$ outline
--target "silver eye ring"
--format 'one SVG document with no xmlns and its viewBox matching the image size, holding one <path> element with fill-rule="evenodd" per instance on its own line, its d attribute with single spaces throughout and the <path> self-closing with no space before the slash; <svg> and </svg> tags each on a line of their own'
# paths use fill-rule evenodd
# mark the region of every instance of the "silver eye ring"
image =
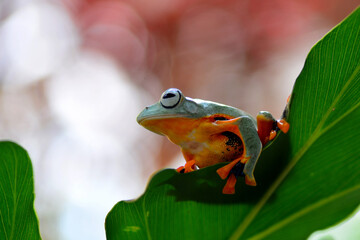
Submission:
<svg viewBox="0 0 360 240">
<path fill-rule="evenodd" d="M 167 89 L 161 96 L 160 102 L 163 107 L 166 108 L 173 108 L 178 105 L 182 97 L 182 94 L 180 90 L 175 88 L 169 88 L 171 89 Z"/>
</svg>

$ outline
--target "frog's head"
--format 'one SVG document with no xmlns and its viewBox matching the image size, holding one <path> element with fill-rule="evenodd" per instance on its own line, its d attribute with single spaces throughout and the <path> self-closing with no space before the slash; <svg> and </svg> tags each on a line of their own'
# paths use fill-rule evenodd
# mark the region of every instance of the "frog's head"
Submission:
<svg viewBox="0 0 360 240">
<path fill-rule="evenodd" d="M 147 107 L 138 115 L 137 120 L 138 123 L 149 130 L 162 135 L 167 135 L 165 131 L 175 128 L 181 124 L 183 124 L 185 120 L 191 121 L 191 119 L 198 119 L 206 114 L 204 107 L 203 101 L 199 100 L 192 99 L 184 96 L 180 90 L 175 88 L 170 88 L 165 91 L 161 96 L 160 101 L 152 105 Z"/>
</svg>

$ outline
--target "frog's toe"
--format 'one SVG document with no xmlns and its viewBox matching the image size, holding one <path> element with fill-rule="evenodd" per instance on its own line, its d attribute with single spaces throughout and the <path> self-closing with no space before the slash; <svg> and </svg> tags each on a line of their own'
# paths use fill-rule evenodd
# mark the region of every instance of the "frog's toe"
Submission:
<svg viewBox="0 0 360 240">
<path fill-rule="evenodd" d="M 223 189 L 222 193 L 225 194 L 234 194 L 235 192 L 235 187 L 237 179 L 234 174 L 231 174 L 228 179 Z"/>
<path fill-rule="evenodd" d="M 191 172 L 195 170 L 195 165 L 196 161 L 194 160 L 189 160 L 191 161 L 187 161 L 184 167 L 184 172 L 186 173 Z"/>
<path fill-rule="evenodd" d="M 228 176 L 229 176 L 227 181 L 223 189 L 223 194 L 234 194 L 235 192 L 235 187 L 237 180 L 237 179 L 239 176 L 243 176 L 245 175 L 243 171 L 245 165 L 239 160 L 232 162 L 231 166 L 230 164 L 229 164 L 225 166 L 226 167 L 224 170 L 224 167 L 217 170 L 218 174 L 224 179 Z M 228 172 L 229 167 L 231 167 L 231 168 Z"/>
<path fill-rule="evenodd" d="M 277 121 L 277 126 L 282 132 L 287 133 L 289 129 L 290 126 L 288 122 L 284 119 L 281 119 Z"/>
<path fill-rule="evenodd" d="M 247 175 L 245 175 L 245 183 L 250 186 L 256 186 L 256 182 L 254 177 L 253 176 L 251 177 Z"/>
<path fill-rule="evenodd" d="M 239 158 L 235 160 L 226 165 L 225 166 L 218 169 L 217 172 L 221 179 L 225 179 L 227 178 L 234 167 L 235 166 L 241 161 L 241 158 Z"/>
<path fill-rule="evenodd" d="M 178 173 L 184 173 L 185 171 L 185 167 L 183 166 L 178 167 L 176 170 Z"/>
<path fill-rule="evenodd" d="M 274 139 L 276 137 L 277 133 L 275 130 L 273 130 L 270 132 L 269 139 L 270 141 Z"/>
</svg>

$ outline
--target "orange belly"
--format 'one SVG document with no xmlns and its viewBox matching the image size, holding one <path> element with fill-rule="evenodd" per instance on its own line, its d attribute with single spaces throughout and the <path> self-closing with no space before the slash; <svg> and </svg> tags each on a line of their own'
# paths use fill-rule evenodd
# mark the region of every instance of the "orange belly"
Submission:
<svg viewBox="0 0 360 240">
<path fill-rule="evenodd" d="M 223 162 L 229 162 L 242 156 L 244 152 L 243 145 L 241 138 L 233 132 L 233 129 L 238 127 L 230 123 L 228 124 L 221 124 L 219 125 L 216 119 L 220 115 L 215 115 L 196 119 L 184 118 L 149 119 L 143 122 L 143 126 L 154 132 L 167 136 L 170 141 L 180 146 L 186 161 L 195 160 L 197 166 L 201 168 Z M 224 116 L 229 120 L 232 116 Z"/>
<path fill-rule="evenodd" d="M 186 160 L 186 161 L 195 160 L 197 166 L 201 168 L 223 162 L 229 162 L 238 158 L 242 156 L 243 152 L 243 145 L 241 139 L 235 134 L 231 132 L 226 131 L 226 132 L 219 133 L 208 136 L 208 140 L 205 142 L 199 142 L 193 141 L 182 144 L 182 151 Z"/>
</svg>

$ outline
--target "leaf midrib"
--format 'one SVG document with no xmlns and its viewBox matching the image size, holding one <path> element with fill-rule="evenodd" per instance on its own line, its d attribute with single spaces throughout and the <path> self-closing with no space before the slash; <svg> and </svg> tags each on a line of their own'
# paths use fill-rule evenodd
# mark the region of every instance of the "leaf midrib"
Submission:
<svg viewBox="0 0 360 240">
<path fill-rule="evenodd" d="M 346 196 L 349 195 L 358 190 L 360 190 L 360 184 L 358 184 L 351 188 L 340 192 L 336 194 L 326 198 L 322 199 L 315 203 L 311 204 L 308 206 L 296 212 L 279 222 L 273 225 L 259 233 L 255 235 L 248 239 L 251 240 L 262 239 L 262 238 L 267 236 L 277 230 L 283 227 L 301 217 L 305 215 L 311 211 L 321 207 L 338 199 Z"/>
<path fill-rule="evenodd" d="M 242 222 L 230 237 L 229 240 L 235 240 L 240 238 L 247 228 L 255 218 L 260 211 L 268 200 L 276 190 L 296 164 L 312 145 L 322 135 L 334 126 L 346 116 L 352 112 L 360 106 L 360 102 L 341 115 L 328 126 L 325 128 L 323 128 L 326 121 L 329 117 L 331 113 L 333 108 L 339 101 L 357 74 L 360 70 L 360 65 L 358 65 L 350 76 L 348 81 L 345 84 L 343 88 L 328 109 L 326 113 L 322 119 L 321 119 L 313 133 L 305 143 L 289 162 L 289 163 L 283 171 L 260 200 L 245 218 L 244 222 Z"/>
</svg>

